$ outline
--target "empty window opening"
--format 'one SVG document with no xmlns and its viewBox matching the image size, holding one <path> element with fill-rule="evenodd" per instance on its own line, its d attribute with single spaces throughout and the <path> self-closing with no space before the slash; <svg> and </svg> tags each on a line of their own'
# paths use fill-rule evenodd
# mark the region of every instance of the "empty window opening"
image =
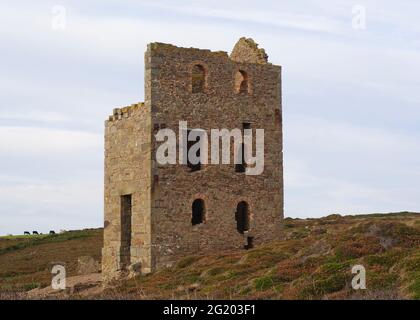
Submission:
<svg viewBox="0 0 420 320">
<path fill-rule="evenodd" d="M 131 228 L 132 206 L 132 194 L 126 195 L 121 196 L 121 243 L 120 262 L 123 269 L 130 265 L 131 259 L 130 253 L 131 239 L 131 232 L 132 226 Z"/>
<path fill-rule="evenodd" d="M 200 199 L 195 199 L 192 205 L 192 217 L 191 222 L 193 226 L 199 224 L 204 223 L 205 219 L 205 207 L 204 200 Z"/>
<path fill-rule="evenodd" d="M 254 237 L 248 236 L 247 239 L 247 244 L 243 247 L 247 250 L 254 248 L 254 244 L 253 243 Z"/>
<path fill-rule="evenodd" d="M 246 72 L 242 70 L 240 70 L 236 73 L 235 78 L 235 89 L 236 93 L 248 93 L 249 91 L 249 85 L 248 76 Z"/>
<path fill-rule="evenodd" d="M 205 84 L 205 78 L 206 76 L 204 67 L 198 64 L 193 66 L 192 71 L 191 77 L 192 85 L 192 93 L 197 93 L 204 92 Z"/>
<path fill-rule="evenodd" d="M 240 161 L 239 163 L 235 164 L 235 172 L 242 173 L 244 173 L 246 170 L 247 165 L 245 159 L 245 145 L 246 144 L 242 143 L 239 148 L 238 153 Z M 251 123 L 247 122 L 243 122 L 245 123 L 242 123 L 242 132 L 243 138 L 245 135 L 245 129 L 251 129 Z"/>
<path fill-rule="evenodd" d="M 245 123 L 242 123 L 242 128 L 243 130 L 247 129 L 251 129 L 251 123 L 247 122 L 243 122 Z"/>
<path fill-rule="evenodd" d="M 243 201 L 238 203 L 235 215 L 235 217 L 237 225 L 237 229 L 239 233 L 243 234 L 244 232 L 249 230 L 249 208 L 247 202 Z"/>
<path fill-rule="evenodd" d="M 243 173 L 246 171 L 245 152 L 245 147 L 244 143 L 242 143 L 239 148 L 238 152 L 239 158 L 239 163 L 236 163 L 235 166 L 235 172 L 242 173 Z"/>
<path fill-rule="evenodd" d="M 191 172 L 201 170 L 201 148 L 198 149 L 196 153 L 196 155 L 198 158 L 198 162 L 196 163 L 192 163 L 190 157 L 190 150 L 192 146 L 200 142 L 200 136 L 198 136 L 197 135 L 196 140 L 191 141 L 190 142 L 188 138 L 192 130 L 187 130 L 187 165 Z"/>
</svg>

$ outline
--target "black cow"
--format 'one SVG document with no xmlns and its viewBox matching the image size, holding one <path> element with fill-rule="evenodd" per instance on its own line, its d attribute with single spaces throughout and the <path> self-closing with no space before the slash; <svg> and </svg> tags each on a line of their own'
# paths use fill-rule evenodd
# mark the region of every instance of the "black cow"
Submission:
<svg viewBox="0 0 420 320">
<path fill-rule="evenodd" d="M 24 231 L 24 235 L 30 235 L 30 232 L 28 231 Z"/>
<path fill-rule="evenodd" d="M 55 232 L 54 230 L 50 230 L 49 233 L 50 234 L 52 235 L 56 233 Z"/>
<path fill-rule="evenodd" d="M 33 231 L 32 234 L 34 235 L 38 235 L 40 234 L 36 231 Z"/>
</svg>

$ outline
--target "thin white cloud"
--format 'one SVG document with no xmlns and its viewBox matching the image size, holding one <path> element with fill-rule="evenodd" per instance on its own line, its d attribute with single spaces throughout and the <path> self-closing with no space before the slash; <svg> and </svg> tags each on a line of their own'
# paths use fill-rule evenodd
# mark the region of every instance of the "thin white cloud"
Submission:
<svg viewBox="0 0 420 320">
<path fill-rule="evenodd" d="M 69 118 L 69 117 L 61 113 L 55 112 L 57 113 L 51 112 L 36 112 L 30 111 L 26 113 L 16 113 L 12 111 L 6 114 L 0 114 L 0 121 L 29 121 L 49 123 L 55 123 L 53 124 L 62 123 L 67 123 L 73 120 Z"/>
<path fill-rule="evenodd" d="M 0 127 L 0 153 L 6 157 L 12 154 L 23 154 L 27 156 L 32 155 L 43 155 L 47 156 L 53 154 L 58 154 L 79 153 L 86 151 L 100 151 L 103 144 L 102 141 L 102 135 L 80 131 L 74 131 L 45 128 L 21 127 L 6 127 Z"/>
<path fill-rule="evenodd" d="M 277 27 L 282 27 L 310 31 L 323 32 L 337 34 L 343 33 L 345 29 L 342 22 L 334 19 L 330 19 L 324 16 L 316 16 L 308 14 L 300 14 L 279 10 L 268 10 L 261 6 L 244 5 L 242 1 L 236 1 L 230 3 L 230 10 L 223 9 L 219 7 L 202 3 L 190 5 L 180 4 L 159 3 L 155 1 L 147 4 L 155 8 L 168 10 L 197 17 L 206 17 L 227 19 L 244 23 L 255 23 Z"/>
</svg>

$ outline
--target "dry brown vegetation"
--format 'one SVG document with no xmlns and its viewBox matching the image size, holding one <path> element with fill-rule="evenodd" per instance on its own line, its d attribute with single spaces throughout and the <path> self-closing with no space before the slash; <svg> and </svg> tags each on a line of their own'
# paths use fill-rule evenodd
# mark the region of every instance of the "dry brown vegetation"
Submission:
<svg viewBox="0 0 420 320">
<path fill-rule="evenodd" d="M 133 299 L 220 299 L 420 299 L 420 214 L 412 213 L 398 213 L 383 215 L 345 216 L 333 215 L 319 219 L 284 219 L 284 239 L 246 251 L 227 251 L 209 255 L 199 254 L 181 259 L 173 267 L 118 283 L 92 298 Z M 0 239 L 0 287 L 3 292 L 12 288 L 22 290 L 31 288 L 31 284 L 44 285 L 52 278 L 49 273 L 50 261 L 65 261 L 70 269 L 70 275 L 75 272 L 77 257 L 83 255 L 91 255 L 99 259 L 101 243 L 101 230 L 81 231 L 81 238 L 57 241 L 53 238 L 43 243 L 32 244 L 8 252 L 5 244 Z M 362 264 L 367 269 L 367 290 L 354 291 L 351 287 L 351 267 L 356 264 Z"/>
<path fill-rule="evenodd" d="M 78 257 L 89 255 L 100 261 L 102 242 L 102 229 L 90 229 L 92 230 L 71 231 L 61 234 L 44 236 L 0 237 L 0 291 L 2 294 L 9 293 L 13 293 L 17 291 L 26 291 L 38 287 L 43 287 L 48 286 L 51 282 L 51 269 L 54 264 L 59 263 L 65 264 L 68 277 L 76 274 Z"/>
</svg>

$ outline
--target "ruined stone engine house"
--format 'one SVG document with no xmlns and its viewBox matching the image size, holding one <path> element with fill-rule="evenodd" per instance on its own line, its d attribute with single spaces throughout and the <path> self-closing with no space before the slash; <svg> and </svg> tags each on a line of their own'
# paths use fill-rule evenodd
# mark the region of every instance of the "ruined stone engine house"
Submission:
<svg viewBox="0 0 420 320">
<path fill-rule="evenodd" d="M 180 257 L 195 253 L 215 252 L 227 249 L 242 249 L 277 239 L 280 235 L 283 216 L 282 108 L 281 101 L 281 67 L 270 63 L 265 52 L 252 39 L 240 38 L 229 57 L 227 52 L 178 47 L 168 44 L 150 43 L 145 54 L 145 102 L 122 108 L 117 108 L 105 123 L 105 159 L 104 240 L 102 267 L 104 279 L 111 279 L 137 272 L 148 273 L 173 263 Z M 156 150 L 159 145 L 154 136 L 159 129 L 169 128 L 178 133 L 179 121 L 188 121 L 188 127 L 209 131 L 214 128 L 264 129 L 264 171 L 259 175 L 245 175 L 244 164 L 189 164 L 161 165 L 156 160 Z M 231 143 L 232 157 L 235 144 Z"/>
</svg>

